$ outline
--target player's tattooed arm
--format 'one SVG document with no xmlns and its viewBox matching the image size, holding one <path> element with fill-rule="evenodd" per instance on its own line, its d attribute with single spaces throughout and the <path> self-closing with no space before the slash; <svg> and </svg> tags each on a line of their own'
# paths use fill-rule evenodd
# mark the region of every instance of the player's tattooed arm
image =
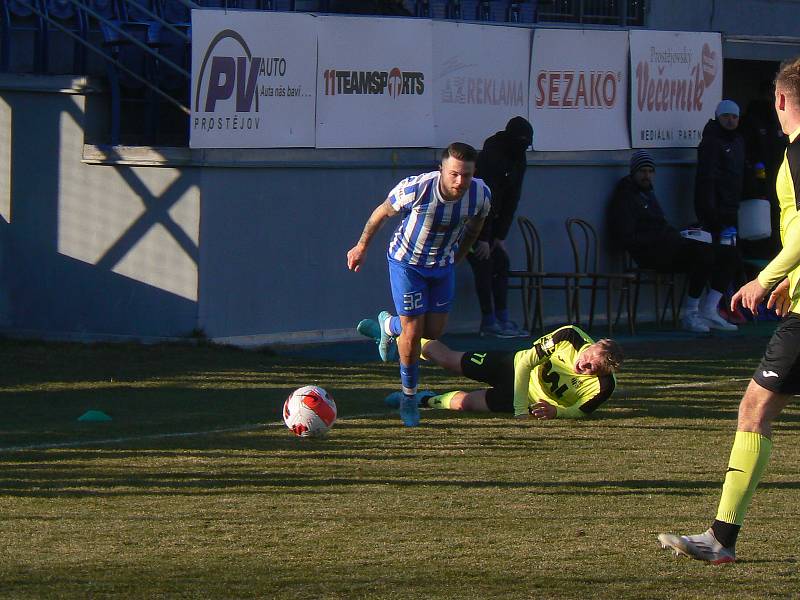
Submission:
<svg viewBox="0 0 800 600">
<path fill-rule="evenodd" d="M 460 239 L 458 250 L 454 258 L 456 264 L 460 262 L 466 255 L 478 238 L 483 227 L 485 218 L 476 216 L 467 221 L 463 235 L 461 241 Z"/>
<path fill-rule="evenodd" d="M 347 256 L 347 262 L 349 270 L 358 271 L 365 258 L 367 248 L 371 240 L 386 220 L 397 213 L 388 199 L 374 210 L 368 219 L 366 224 L 358 241 L 355 246 L 348 251 Z"/>
</svg>

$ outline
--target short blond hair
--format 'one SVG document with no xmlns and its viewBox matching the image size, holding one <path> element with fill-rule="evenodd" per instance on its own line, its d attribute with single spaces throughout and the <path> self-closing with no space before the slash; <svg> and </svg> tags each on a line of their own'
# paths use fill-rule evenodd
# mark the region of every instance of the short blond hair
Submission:
<svg viewBox="0 0 800 600">
<path fill-rule="evenodd" d="M 784 94 L 793 107 L 800 108 L 800 56 L 784 61 L 781 65 L 775 79 L 775 84 L 776 90 Z"/>
<path fill-rule="evenodd" d="M 597 341 L 596 345 L 600 347 L 603 352 L 602 359 L 602 364 L 608 373 L 613 373 L 621 369 L 624 359 L 622 348 L 616 341 L 608 338 L 604 338 Z"/>
</svg>

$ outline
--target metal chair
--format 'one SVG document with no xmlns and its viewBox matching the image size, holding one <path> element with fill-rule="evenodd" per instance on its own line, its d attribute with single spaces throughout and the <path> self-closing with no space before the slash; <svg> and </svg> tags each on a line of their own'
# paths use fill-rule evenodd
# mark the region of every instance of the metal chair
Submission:
<svg viewBox="0 0 800 600">
<path fill-rule="evenodd" d="M 524 328 L 530 331 L 533 326 L 537 326 L 542 333 L 544 329 L 543 318 L 543 290 L 563 290 L 565 294 L 565 305 L 568 316 L 571 296 L 571 283 L 576 274 L 569 272 L 549 272 L 544 270 L 542 248 L 540 237 L 536 228 L 531 220 L 523 216 L 517 216 L 517 222 L 522 235 L 526 251 L 526 269 L 509 271 L 509 279 L 519 279 L 519 284 L 509 284 L 509 289 L 521 289 L 524 320 Z"/>
<path fill-rule="evenodd" d="M 576 324 L 580 324 L 581 317 L 580 302 L 580 292 L 587 289 L 590 293 L 590 299 L 588 329 L 591 330 L 594 320 L 597 292 L 605 290 L 608 328 L 609 336 L 613 330 L 614 321 L 612 317 L 612 294 L 614 287 L 619 287 L 620 297 L 617 311 L 619 315 L 623 302 L 625 303 L 629 329 L 631 334 L 636 333 L 631 302 L 631 290 L 635 281 L 634 273 L 610 272 L 600 272 L 599 267 L 599 247 L 597 233 L 593 226 L 585 220 L 570 217 L 565 224 L 573 255 L 576 274 L 574 278 L 572 290 L 572 301 L 569 308 L 570 316 Z"/>
</svg>

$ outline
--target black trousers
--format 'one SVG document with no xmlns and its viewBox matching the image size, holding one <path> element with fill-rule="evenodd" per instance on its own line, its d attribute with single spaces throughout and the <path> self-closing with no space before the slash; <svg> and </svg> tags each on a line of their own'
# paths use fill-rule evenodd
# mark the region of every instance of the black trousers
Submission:
<svg viewBox="0 0 800 600">
<path fill-rule="evenodd" d="M 736 246 L 722 245 L 715 243 L 709 244 L 691 239 L 681 238 L 669 243 L 659 243 L 657 247 L 649 248 L 643 251 L 630 252 L 640 267 L 653 269 L 660 272 L 673 272 L 686 273 L 689 277 L 687 294 L 694 299 L 700 296 L 706 284 L 716 291 L 725 294 L 734 277 L 739 271 L 740 258 Z"/>
<path fill-rule="evenodd" d="M 475 286 L 482 314 L 486 315 L 507 309 L 508 275 L 510 262 L 508 254 L 499 246 L 495 246 L 488 258 L 481 260 L 475 257 L 474 253 L 467 254 L 467 259 L 473 271 Z"/>
</svg>

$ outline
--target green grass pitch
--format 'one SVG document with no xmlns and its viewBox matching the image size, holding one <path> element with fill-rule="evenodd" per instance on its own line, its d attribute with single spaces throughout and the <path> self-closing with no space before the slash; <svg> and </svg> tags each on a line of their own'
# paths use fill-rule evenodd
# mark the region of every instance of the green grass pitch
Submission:
<svg viewBox="0 0 800 600">
<path fill-rule="evenodd" d="M 800 592 L 800 519 L 800 410 L 792 403 L 775 425 L 775 450 L 738 542 L 738 564 L 714 567 L 662 552 L 655 537 L 660 531 L 698 533 L 713 519 L 735 427 L 736 406 L 770 332 L 762 326 L 756 334 L 716 338 L 672 338 L 625 342 L 627 360 L 616 395 L 592 420 L 518 423 L 507 417 L 424 411 L 422 427 L 407 430 L 382 404 L 383 395 L 396 389 L 397 367 L 376 362 L 342 363 L 200 345 L 91 345 L 0 341 L 0 598 L 362 598 L 366 599 L 693 598 L 796 598 Z M 314 383 L 333 393 L 341 415 L 328 440 L 295 439 L 278 419 L 283 400 L 293 388 Z M 439 390 L 475 387 L 434 367 L 422 367 L 423 386 Z M 89 409 L 102 410 L 114 418 L 109 423 L 81 423 L 75 419 Z"/>
</svg>

